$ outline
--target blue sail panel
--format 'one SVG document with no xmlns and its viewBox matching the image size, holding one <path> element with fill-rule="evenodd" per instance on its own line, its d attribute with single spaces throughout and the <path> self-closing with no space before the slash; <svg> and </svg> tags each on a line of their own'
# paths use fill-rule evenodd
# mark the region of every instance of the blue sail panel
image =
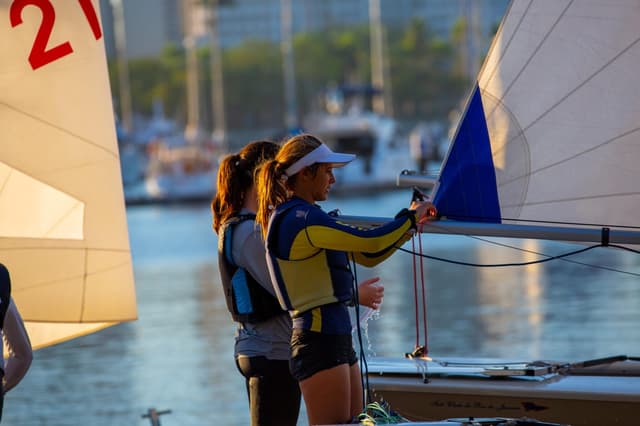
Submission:
<svg viewBox="0 0 640 426">
<path fill-rule="evenodd" d="M 486 120 L 479 87 L 476 85 L 443 168 L 440 175 L 440 185 L 435 196 L 434 201 L 440 215 L 445 216 L 450 219 L 481 222 L 500 222 L 501 218 L 494 165 Z"/>
</svg>

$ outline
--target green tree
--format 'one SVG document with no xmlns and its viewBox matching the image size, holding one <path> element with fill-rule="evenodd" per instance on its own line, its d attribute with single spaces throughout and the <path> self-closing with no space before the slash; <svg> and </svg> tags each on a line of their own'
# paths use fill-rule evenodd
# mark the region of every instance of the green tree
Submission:
<svg viewBox="0 0 640 426">
<path fill-rule="evenodd" d="M 283 114 L 283 95 L 282 68 L 279 47 L 273 44 L 259 41 L 250 41 L 238 47 L 224 51 L 223 62 L 227 124 L 230 129 L 261 128 L 272 128 L 282 126 Z"/>
<path fill-rule="evenodd" d="M 296 82 L 298 98 L 298 107 L 301 115 L 305 115 L 318 106 L 318 97 L 329 84 L 352 83 L 364 83 L 370 80 L 370 65 L 368 27 L 358 27 L 351 29 L 333 29 L 325 32 L 305 33 L 297 35 L 294 39 L 294 44 L 296 67 Z"/>
<path fill-rule="evenodd" d="M 452 73 L 452 65 L 454 61 L 454 51 L 451 46 L 444 41 L 433 36 L 423 20 L 415 19 L 406 28 L 396 29 L 390 33 L 389 47 L 391 83 L 393 92 L 394 104 L 394 110 L 398 118 L 406 120 L 444 120 L 451 109 L 454 108 L 466 88 L 466 82 L 456 74 Z"/>
<path fill-rule="evenodd" d="M 424 21 L 414 19 L 408 26 L 388 29 L 387 52 L 390 68 L 390 77 L 396 118 L 406 121 L 446 119 L 450 110 L 457 106 L 467 87 L 467 83 L 459 73 L 455 72 L 456 50 L 448 42 L 434 37 Z M 282 60 L 279 44 L 253 40 L 223 51 L 223 66 L 227 127 L 231 133 L 241 130 L 277 129 L 284 126 L 284 105 Z M 298 112 L 300 118 L 318 106 L 319 95 L 331 84 L 369 84 L 370 76 L 369 26 L 335 28 L 320 32 L 299 33 L 294 38 L 294 47 Z M 154 101 L 162 101 L 167 115 L 183 124 L 186 118 L 185 53 L 183 46 L 168 45 L 158 58 L 133 60 L 128 63 L 134 112 L 149 115 Z M 205 46 L 198 50 L 203 123 L 210 127 L 211 115 L 211 81 L 209 69 L 209 49 Z M 117 67 L 110 66 L 113 91 L 117 99 Z"/>
<path fill-rule="evenodd" d="M 128 66 L 133 112 L 142 115 L 151 115 L 154 101 L 161 101 L 165 106 L 165 111 L 169 116 L 179 119 L 184 119 L 185 89 L 185 58 L 183 49 L 173 44 L 168 44 L 159 57 L 133 60 L 129 61 Z M 112 91 L 116 97 L 119 92 L 119 83 L 117 67 L 115 63 L 110 63 L 109 68 Z M 119 102 L 116 102 L 116 110 L 119 115 Z"/>
</svg>

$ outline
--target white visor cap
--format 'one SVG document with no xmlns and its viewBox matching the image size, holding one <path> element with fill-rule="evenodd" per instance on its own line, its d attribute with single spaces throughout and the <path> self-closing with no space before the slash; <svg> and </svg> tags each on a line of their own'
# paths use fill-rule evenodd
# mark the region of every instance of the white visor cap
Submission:
<svg viewBox="0 0 640 426">
<path fill-rule="evenodd" d="M 284 171 L 289 178 L 300 171 L 304 168 L 316 163 L 332 163 L 336 167 L 340 167 L 344 166 L 356 158 L 355 154 L 337 153 L 333 151 L 323 143 L 301 158 Z"/>
</svg>

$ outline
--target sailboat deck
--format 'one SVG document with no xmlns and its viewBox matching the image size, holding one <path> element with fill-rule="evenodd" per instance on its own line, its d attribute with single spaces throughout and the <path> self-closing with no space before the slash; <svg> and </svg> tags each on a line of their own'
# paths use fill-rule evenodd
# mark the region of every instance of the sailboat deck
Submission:
<svg viewBox="0 0 640 426">
<path fill-rule="evenodd" d="M 584 368 L 578 374 L 568 373 L 568 366 L 563 364 L 526 363 L 514 361 L 503 361 L 475 359 L 458 359 L 450 358 L 431 361 L 395 358 L 376 358 L 368 361 L 369 379 L 375 391 L 396 391 L 402 388 L 403 392 L 461 394 L 471 393 L 478 395 L 503 395 L 529 397 L 537 395 L 544 398 L 565 399 L 579 399 L 599 401 L 624 401 L 640 403 L 640 375 L 633 371 L 629 375 L 596 373 L 586 374 Z M 638 367 L 638 361 L 631 361 L 634 367 Z M 630 372 L 634 368 L 626 367 Z"/>
</svg>

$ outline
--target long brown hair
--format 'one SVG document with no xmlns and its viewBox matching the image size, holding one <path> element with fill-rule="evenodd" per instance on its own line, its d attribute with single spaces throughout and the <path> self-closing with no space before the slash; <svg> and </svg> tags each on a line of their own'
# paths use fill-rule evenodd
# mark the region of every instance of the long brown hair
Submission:
<svg viewBox="0 0 640 426">
<path fill-rule="evenodd" d="M 211 207 L 213 219 L 213 228 L 216 233 L 222 224 L 241 210 L 247 192 L 254 183 L 255 174 L 257 170 L 264 161 L 273 159 L 280 148 L 278 144 L 271 141 L 261 140 L 250 142 L 236 154 L 227 155 L 219 165 L 217 177 L 217 191 L 215 197 L 211 203 Z"/>
<path fill-rule="evenodd" d="M 266 235 L 269 217 L 275 207 L 287 200 L 287 191 L 293 188 L 297 174 L 288 178 L 285 172 L 287 168 L 323 143 L 317 138 L 308 134 L 301 134 L 288 139 L 281 148 L 273 160 L 266 161 L 259 170 L 257 178 L 258 205 L 258 209 L 256 217 L 256 223 L 262 227 L 263 234 Z"/>
</svg>

